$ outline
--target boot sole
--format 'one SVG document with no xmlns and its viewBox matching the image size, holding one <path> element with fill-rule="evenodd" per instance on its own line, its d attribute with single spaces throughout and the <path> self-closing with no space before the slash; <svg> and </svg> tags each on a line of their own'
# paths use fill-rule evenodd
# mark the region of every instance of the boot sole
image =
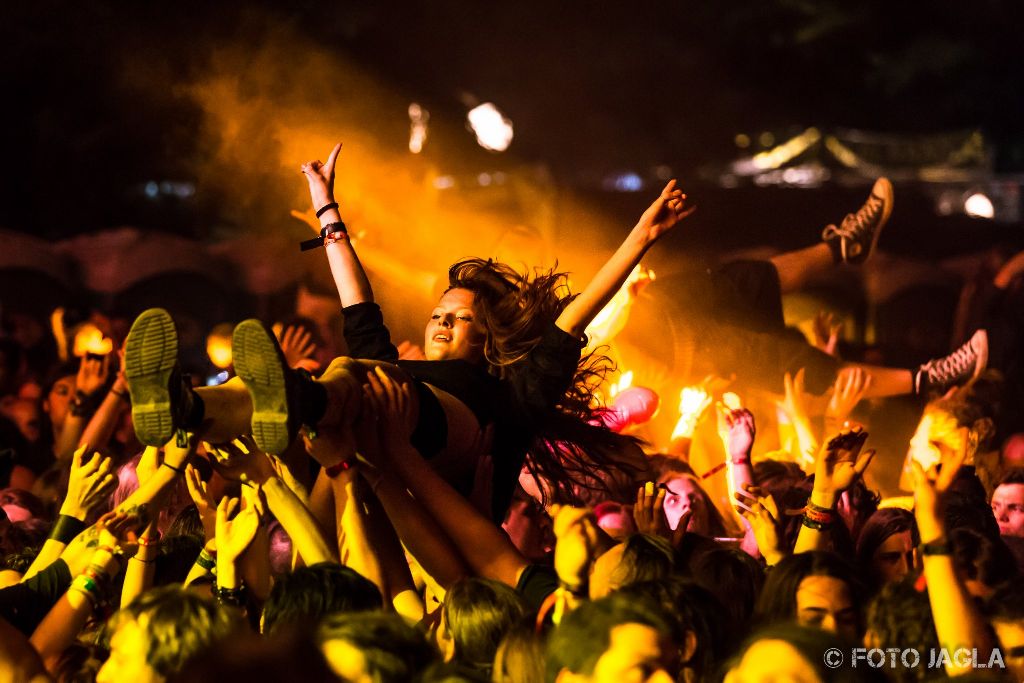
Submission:
<svg viewBox="0 0 1024 683">
<path fill-rule="evenodd" d="M 169 384 L 177 362 L 178 342 L 175 326 L 168 312 L 163 309 L 149 309 L 141 314 L 133 324 L 125 342 L 125 372 L 132 405 L 132 416 L 135 432 L 141 443 L 150 446 L 163 446 L 169 441 L 175 430 Z"/>
<path fill-rule="evenodd" d="M 251 425 L 252 435 L 256 443 L 264 452 L 277 455 L 283 453 L 291 443 L 292 437 L 289 428 L 289 411 L 287 398 L 286 375 L 277 345 L 260 322 L 253 320 L 245 320 L 234 329 L 232 345 L 235 370 L 249 391 L 253 408 Z"/>
</svg>

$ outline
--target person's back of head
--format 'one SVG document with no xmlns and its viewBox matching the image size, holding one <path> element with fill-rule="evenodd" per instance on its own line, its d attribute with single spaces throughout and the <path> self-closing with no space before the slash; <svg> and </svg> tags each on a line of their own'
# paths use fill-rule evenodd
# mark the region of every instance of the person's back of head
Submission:
<svg viewBox="0 0 1024 683">
<path fill-rule="evenodd" d="M 493 580 L 473 577 L 455 582 L 446 592 L 442 615 L 443 632 L 441 636 L 447 647 L 447 658 L 464 665 L 489 672 L 500 644 L 505 635 L 523 622 L 527 615 L 525 604 L 517 593 L 507 585 Z"/>
<path fill-rule="evenodd" d="M 918 591 L 912 579 L 886 584 L 872 600 L 867 611 L 865 640 L 869 648 L 891 648 L 905 649 L 912 648 L 921 653 L 937 651 L 939 644 L 927 591 Z M 900 681 L 911 681 L 920 680 L 929 673 L 926 667 L 896 667 L 889 672 L 893 678 Z"/>
<path fill-rule="evenodd" d="M 692 558 L 689 567 L 693 580 L 699 585 L 711 592 L 722 604 L 732 623 L 747 623 L 753 613 L 755 604 L 765 580 L 765 574 L 759 563 L 746 553 L 736 548 L 717 547 L 698 554 Z"/>
<path fill-rule="evenodd" d="M 368 579 L 348 567 L 334 563 L 325 562 L 297 569 L 279 579 L 274 585 L 264 607 L 262 619 L 262 632 L 269 633 L 284 624 L 307 624 L 316 623 L 327 615 L 343 612 L 354 612 L 375 610 L 382 608 L 382 599 L 379 589 Z"/>
<path fill-rule="evenodd" d="M 882 683 L 887 680 L 879 670 L 868 666 L 851 666 L 842 660 L 842 652 L 850 652 L 849 645 L 827 631 L 794 624 L 777 624 L 759 630 L 742 646 L 740 654 L 730 664 L 723 683 L 741 683 L 745 681 L 798 681 L 824 683 Z M 831 668 L 833 662 L 838 662 L 838 666 Z M 838 654 L 838 661 L 831 658 Z"/>
<path fill-rule="evenodd" d="M 994 537 L 965 527 L 955 529 L 948 534 L 953 553 L 954 562 L 969 591 L 976 596 L 981 596 L 1018 576 L 1016 561 L 1009 549 L 998 535 Z"/>
<path fill-rule="evenodd" d="M 402 683 L 415 680 L 431 665 L 440 658 L 436 648 L 426 640 L 424 633 L 406 623 L 399 615 L 387 613 L 361 612 L 328 616 L 320 625 L 319 638 L 324 655 L 334 672 L 345 680 L 359 680 L 365 675 L 376 683 Z"/>
<path fill-rule="evenodd" d="M 637 672 L 663 671 L 672 652 L 679 645 L 671 642 L 672 629 L 667 617 L 655 602 L 622 593 L 616 593 L 604 598 L 585 603 L 566 616 L 550 634 L 546 648 L 546 681 L 552 683 L 566 672 L 586 681 L 598 673 L 611 679 L 620 678 L 624 679 Z"/>
<path fill-rule="evenodd" d="M 168 683 L 191 683 L 195 681 L 220 681 L 225 683 L 233 681 L 272 681 L 276 683 L 333 683 L 338 680 L 325 659 L 308 629 L 287 627 L 279 629 L 271 636 L 262 636 L 250 631 L 238 635 L 193 659 L 176 675 L 168 679 Z"/>
<path fill-rule="evenodd" d="M 137 666 L 146 666 L 153 672 L 165 678 L 177 672 L 192 658 L 237 632 L 242 625 L 240 619 L 233 612 L 213 601 L 190 592 L 178 585 L 150 589 L 112 616 L 109 626 L 112 634 L 110 642 L 111 655 L 100 671 L 97 681 L 128 680 L 138 673 Z"/>
</svg>

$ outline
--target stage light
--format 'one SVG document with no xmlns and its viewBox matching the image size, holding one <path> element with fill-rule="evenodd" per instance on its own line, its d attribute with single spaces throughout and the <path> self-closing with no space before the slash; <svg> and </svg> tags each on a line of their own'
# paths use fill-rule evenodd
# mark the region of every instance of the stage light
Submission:
<svg viewBox="0 0 1024 683">
<path fill-rule="evenodd" d="M 223 370 L 229 368 L 233 362 L 232 351 L 232 335 L 233 329 L 231 325 L 226 323 L 222 323 L 214 327 L 208 336 L 206 345 L 208 357 L 213 365 L 218 368 Z"/>
<path fill-rule="evenodd" d="M 427 139 L 428 131 L 429 112 L 414 102 L 409 105 L 408 109 L 408 113 L 410 120 L 410 130 L 409 149 L 411 153 L 418 154 L 422 151 Z"/>
<path fill-rule="evenodd" d="M 975 192 L 966 198 L 964 202 L 964 211 L 968 216 L 991 219 L 994 218 L 995 211 L 994 206 L 989 197 L 980 192 Z"/>
<path fill-rule="evenodd" d="M 513 138 L 513 129 L 512 122 L 502 114 L 493 103 L 488 102 L 479 105 L 470 110 L 467 115 L 468 123 L 475 134 L 479 145 L 484 148 L 491 151 L 505 151 L 509 146 Z"/>
<path fill-rule="evenodd" d="M 102 332 L 96 326 L 91 323 L 84 323 L 75 335 L 73 349 L 73 355 L 80 357 L 90 354 L 94 355 L 103 356 L 110 353 L 113 348 L 112 340 L 106 338 Z"/>
<path fill-rule="evenodd" d="M 734 141 L 735 145 L 739 148 L 744 149 L 750 146 L 751 140 L 749 136 L 745 134 L 741 133 L 735 136 Z"/>
<path fill-rule="evenodd" d="M 449 175 L 442 175 L 436 177 L 433 182 L 434 188 L 441 190 L 453 188 L 456 184 L 454 176 Z"/>
</svg>

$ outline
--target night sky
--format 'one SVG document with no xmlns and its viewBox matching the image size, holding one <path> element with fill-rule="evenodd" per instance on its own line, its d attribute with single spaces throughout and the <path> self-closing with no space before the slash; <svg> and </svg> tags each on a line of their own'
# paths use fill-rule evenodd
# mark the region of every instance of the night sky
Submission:
<svg viewBox="0 0 1024 683">
<path fill-rule="evenodd" d="M 1024 109 L 1021 3 L 995 0 L 951 3 L 808 0 L 616 3 L 529 1 L 482 3 L 451 0 L 374 3 L 280 2 L 120 2 L 97 0 L 75 4 L 44 1 L 8 5 L 2 29 L 4 187 L 0 226 L 49 236 L 128 223 L 206 237 L 214 225 L 245 224 L 255 215 L 286 213 L 294 188 L 282 189 L 276 175 L 242 159 L 237 173 L 216 154 L 218 135 L 196 92 L 209 73 L 237 70 L 242 88 L 263 101 L 315 109 L 344 102 L 364 115 L 379 102 L 359 101 L 358 88 L 339 88 L 331 68 L 311 68 L 309 54 L 327 55 L 382 89 L 375 141 L 399 155 L 408 141 L 404 104 L 415 100 L 429 109 L 438 134 L 426 153 L 433 163 L 459 168 L 525 164 L 546 169 L 557 182 L 572 186 L 613 171 L 666 164 L 686 175 L 703 165 L 736 158 L 735 134 L 784 133 L 811 125 L 909 134 L 980 128 L 994 147 L 999 172 L 1024 171 L 1024 139 L 1019 125 Z M 516 140 L 501 161 L 477 147 L 461 127 L 467 101 L 494 101 L 516 124 Z M 182 202 L 153 206 L 140 191 L 148 181 L 168 179 L 195 185 L 195 195 Z M 275 66 L 274 79 L 253 78 L 270 62 Z M 267 143 L 253 130 L 254 147 Z M 272 106 L 260 116 L 275 118 Z"/>
</svg>

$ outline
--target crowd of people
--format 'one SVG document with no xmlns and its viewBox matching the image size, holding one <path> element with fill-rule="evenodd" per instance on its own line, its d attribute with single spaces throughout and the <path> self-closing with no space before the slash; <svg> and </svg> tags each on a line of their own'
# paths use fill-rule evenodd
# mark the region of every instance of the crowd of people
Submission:
<svg viewBox="0 0 1024 683">
<path fill-rule="evenodd" d="M 463 259 L 449 269 L 449 285 L 428 317 L 422 348 L 396 348 L 342 218 L 333 186 L 340 145 L 326 159 L 302 165 L 321 231 L 302 248 L 325 252 L 340 299 L 346 355 L 324 362 L 314 354 L 316 329 L 245 320 L 233 328 L 229 377 L 209 386 L 183 373 L 176 323 L 164 309 L 143 310 L 125 336 L 97 316 L 100 340 L 76 356 L 71 329 L 58 334 L 56 361 L 7 331 L 0 341 L 0 542 L 0 679 L 15 681 L 589 681 L 917 681 L 961 674 L 976 680 L 1024 680 L 1024 427 L 1020 410 L 1024 256 L 1008 258 L 973 306 L 981 326 L 946 356 L 893 368 L 840 355 L 835 326 L 810 341 L 785 326 L 780 299 L 832 268 L 860 265 L 871 256 L 894 205 L 892 185 L 882 177 L 861 208 L 824 229 L 820 242 L 764 260 L 725 263 L 675 295 L 701 299 L 686 327 L 689 373 L 671 443 L 647 443 L 636 430 L 651 415 L 649 396 L 608 403 L 605 388 L 613 366 L 587 339 L 588 326 L 620 291 L 646 252 L 693 213 L 683 192 L 670 181 L 582 292 L 571 293 L 564 272 L 522 273 L 492 259 Z M 899 497 L 872 490 L 872 415 L 898 395 L 917 396 L 919 422 L 906 454 Z"/>
</svg>

